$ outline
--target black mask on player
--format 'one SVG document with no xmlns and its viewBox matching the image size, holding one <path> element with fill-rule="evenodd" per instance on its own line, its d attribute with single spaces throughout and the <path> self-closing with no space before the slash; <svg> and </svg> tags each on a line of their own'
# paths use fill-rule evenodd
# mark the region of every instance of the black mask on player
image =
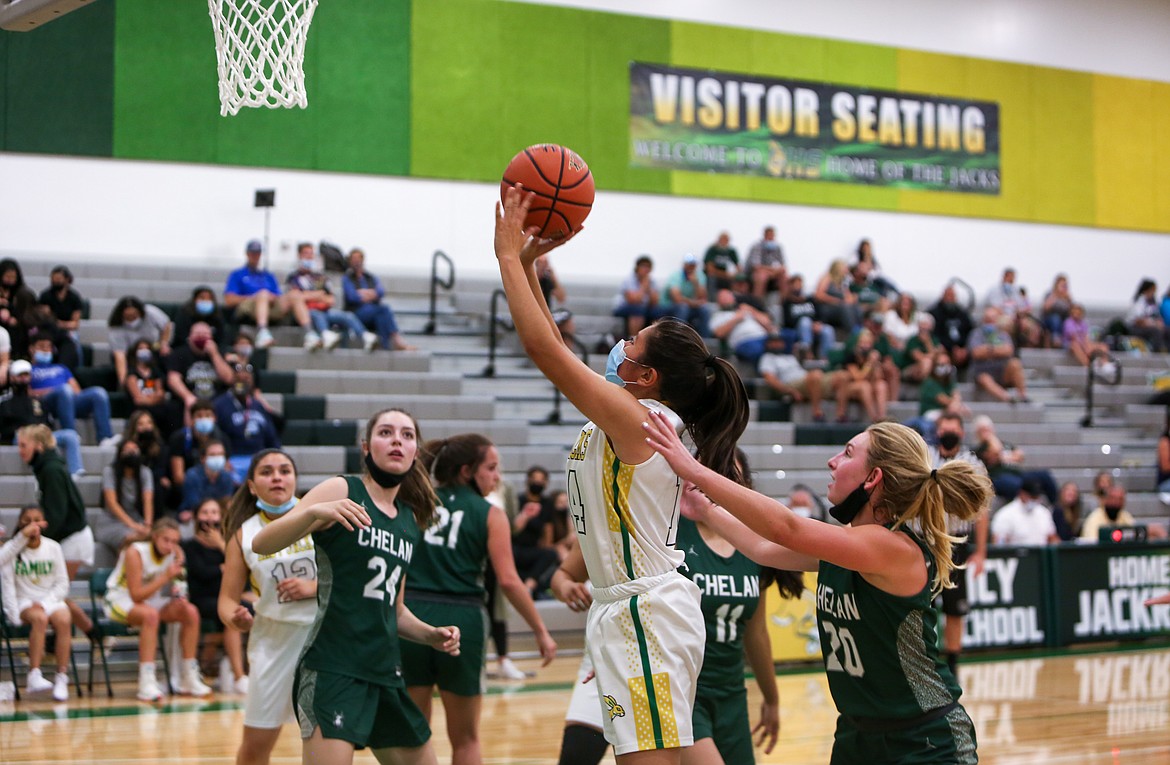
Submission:
<svg viewBox="0 0 1170 765">
<path fill-rule="evenodd" d="M 406 472 L 399 474 L 395 474 L 384 470 L 377 466 L 374 462 L 371 455 L 367 452 L 364 461 L 365 466 L 371 477 L 377 484 L 383 488 L 393 488 L 401 484 L 410 473 L 409 468 Z"/>
<path fill-rule="evenodd" d="M 864 481 L 840 503 L 830 508 L 829 513 L 832 517 L 843 525 L 847 525 L 853 521 L 870 499 L 870 492 L 864 489 Z"/>
</svg>

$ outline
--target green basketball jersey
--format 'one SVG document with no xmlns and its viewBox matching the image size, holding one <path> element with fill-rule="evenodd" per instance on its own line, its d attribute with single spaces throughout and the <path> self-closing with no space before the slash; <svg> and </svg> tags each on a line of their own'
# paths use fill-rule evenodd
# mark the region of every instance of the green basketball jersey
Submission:
<svg viewBox="0 0 1170 765">
<path fill-rule="evenodd" d="M 713 551 L 703 539 L 696 524 L 688 519 L 680 517 L 676 548 L 685 554 L 684 564 L 678 571 L 694 582 L 702 594 L 701 607 L 706 629 L 705 654 L 698 681 L 700 689 L 721 692 L 729 690 L 742 691 L 744 680 L 743 636 L 746 625 L 758 608 L 760 597 L 760 566 L 737 551 L 725 558 Z"/>
<path fill-rule="evenodd" d="M 420 534 L 411 509 L 403 503 L 396 501 L 397 517 L 390 519 L 371 500 L 359 476 L 345 476 L 348 486 L 348 497 L 366 508 L 373 524 L 368 528 L 349 531 L 339 524 L 313 533 L 318 571 L 318 610 L 302 657 L 303 665 L 310 669 L 355 677 L 371 683 L 389 686 L 402 686 L 402 675 L 396 610 L 399 585 L 409 566 Z"/>
<path fill-rule="evenodd" d="M 830 690 L 839 712 L 850 717 L 911 719 L 958 700 L 961 691 L 952 673 L 938 655 L 937 616 L 931 605 L 931 583 L 935 574 L 935 560 L 922 541 L 906 528 L 898 531 L 909 535 L 922 549 L 927 565 L 927 585 L 912 597 L 900 597 L 881 591 L 863 579 L 859 573 L 825 562 L 820 563 L 816 597 L 820 637 Z"/>
<path fill-rule="evenodd" d="M 436 522 L 422 533 L 423 544 L 419 546 L 411 563 L 408 590 L 453 595 L 483 596 L 484 591 L 483 583 L 488 540 L 487 520 L 491 505 L 467 484 L 437 487 L 440 504 L 436 509 Z"/>
</svg>

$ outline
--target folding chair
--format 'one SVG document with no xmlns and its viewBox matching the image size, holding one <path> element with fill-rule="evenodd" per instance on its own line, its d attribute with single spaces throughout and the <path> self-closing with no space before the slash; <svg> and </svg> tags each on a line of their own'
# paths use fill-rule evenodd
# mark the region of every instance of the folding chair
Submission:
<svg viewBox="0 0 1170 765">
<path fill-rule="evenodd" d="M 8 619 L 2 607 L 0 607 L 0 639 L 2 643 L 0 651 L 7 654 L 9 669 L 15 689 L 15 700 L 20 701 L 20 686 L 16 672 L 15 652 L 12 646 L 12 640 L 27 640 L 31 633 L 31 627 L 21 624 L 12 624 Z M 83 696 L 76 663 L 75 653 L 71 650 L 70 655 L 71 668 L 74 684 L 78 697 Z M 46 658 L 55 653 L 56 641 L 63 638 L 53 629 L 53 644 L 46 640 L 45 651 Z M 0 603 L 3 599 L 2 586 L 2 581 L 0 581 Z M 66 639 L 72 640 L 72 626 Z"/>
<path fill-rule="evenodd" d="M 90 664 L 87 683 L 91 696 L 93 691 L 93 679 L 94 655 L 100 660 L 108 697 L 114 697 L 111 685 L 105 643 L 106 637 L 126 637 L 138 635 L 137 629 L 108 618 L 102 605 L 107 591 L 107 582 L 113 568 L 98 568 L 91 573 L 89 583 L 90 601 L 94 626 L 90 633 L 92 643 Z M 165 631 L 160 624 L 159 645 L 162 656 L 168 691 L 173 696 L 174 690 L 171 684 L 169 663 L 164 645 Z"/>
</svg>

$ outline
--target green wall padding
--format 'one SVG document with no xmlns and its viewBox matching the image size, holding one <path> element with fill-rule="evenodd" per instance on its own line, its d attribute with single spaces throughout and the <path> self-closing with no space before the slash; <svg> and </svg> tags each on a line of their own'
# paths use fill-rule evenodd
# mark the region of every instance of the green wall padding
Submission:
<svg viewBox="0 0 1170 765">
<path fill-rule="evenodd" d="M 110 156 L 112 146 L 113 76 L 113 33 L 115 10 L 113 2 L 98 2 L 28 32 L 0 32 L 0 148 L 6 151 L 93 156 Z"/>
</svg>

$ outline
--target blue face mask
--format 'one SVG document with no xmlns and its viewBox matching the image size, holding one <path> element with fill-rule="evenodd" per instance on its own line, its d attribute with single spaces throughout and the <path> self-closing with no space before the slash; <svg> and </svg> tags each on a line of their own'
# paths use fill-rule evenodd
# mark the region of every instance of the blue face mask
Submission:
<svg viewBox="0 0 1170 765">
<path fill-rule="evenodd" d="M 609 353 L 606 364 L 605 377 L 607 381 L 622 387 L 626 387 L 626 381 L 616 373 L 622 363 L 626 360 L 625 349 L 625 339 L 619 339 L 615 344 Z"/>
<path fill-rule="evenodd" d="M 208 418 L 198 418 L 193 421 L 194 430 L 201 435 L 207 435 L 213 432 L 215 425 L 215 420 Z"/>
<path fill-rule="evenodd" d="M 223 455 L 212 455 L 205 458 L 205 467 L 212 472 L 217 473 L 222 472 L 226 464 L 226 457 Z"/>
<path fill-rule="evenodd" d="M 271 505 L 258 498 L 256 501 L 256 507 L 262 511 L 270 515 L 277 516 L 282 515 L 294 507 L 298 501 L 295 497 L 280 505 Z"/>
<path fill-rule="evenodd" d="M 33 355 L 34 361 L 38 364 L 51 364 L 53 360 L 53 353 L 50 351 L 36 351 Z"/>
<path fill-rule="evenodd" d="M 201 315 L 207 315 L 212 313 L 215 307 L 214 301 L 208 300 L 199 300 L 195 302 L 195 311 Z"/>
</svg>

